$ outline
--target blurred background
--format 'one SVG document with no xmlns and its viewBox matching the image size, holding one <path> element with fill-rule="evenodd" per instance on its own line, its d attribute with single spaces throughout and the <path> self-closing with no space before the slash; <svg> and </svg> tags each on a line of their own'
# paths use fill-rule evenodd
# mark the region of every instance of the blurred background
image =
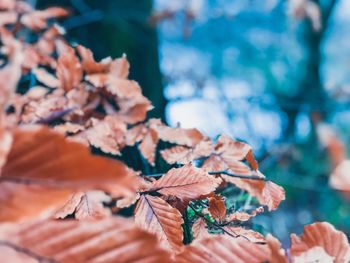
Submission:
<svg viewBox="0 0 350 263">
<path fill-rule="evenodd" d="M 151 99 L 156 108 L 149 115 L 162 119 L 172 126 L 180 125 L 186 128 L 196 127 L 213 138 L 223 132 L 252 145 L 260 163 L 260 170 L 270 179 L 286 188 L 286 199 L 277 211 L 260 215 L 253 220 L 254 227 L 263 232 L 271 232 L 287 244 L 291 232 L 301 232 L 303 225 L 316 221 L 328 221 L 349 234 L 350 230 L 350 199 L 329 187 L 328 178 L 343 157 L 349 156 L 350 122 L 350 1 L 344 0 L 138 0 L 31 0 L 32 4 L 40 8 L 55 5 L 63 6 L 69 9 L 71 16 L 62 23 L 72 44 L 78 42 L 92 49 L 97 60 L 108 56 L 117 57 L 125 53 L 131 64 L 131 77 L 140 83 L 146 96 Z"/>
</svg>

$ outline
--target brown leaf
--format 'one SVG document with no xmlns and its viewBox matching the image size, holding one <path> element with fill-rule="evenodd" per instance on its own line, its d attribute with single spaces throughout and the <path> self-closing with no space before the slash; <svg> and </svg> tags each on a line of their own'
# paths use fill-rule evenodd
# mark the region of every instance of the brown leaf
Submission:
<svg viewBox="0 0 350 263">
<path fill-rule="evenodd" d="M 180 168 L 173 168 L 170 170 L 158 180 L 153 182 L 151 187 L 151 191 L 157 191 L 162 194 L 168 196 L 170 195 L 175 196 L 183 200 L 189 199 L 190 200 L 198 198 L 203 195 L 208 194 L 212 192 L 218 187 L 222 179 L 211 176 L 203 170 L 195 167 L 191 164 L 188 164 Z"/>
<path fill-rule="evenodd" d="M 226 232 L 225 233 L 227 232 L 237 237 L 242 237 L 250 241 L 251 242 L 256 243 L 261 242 L 265 242 L 265 239 L 263 235 L 258 232 L 254 231 L 250 229 L 246 229 L 242 227 L 236 226 L 225 226 L 224 228 Z"/>
<path fill-rule="evenodd" d="M 193 147 L 204 139 L 205 139 L 204 135 L 199 131 L 200 130 L 194 129 L 172 128 L 158 123 L 156 125 L 152 124 L 150 125 L 156 130 L 157 130 L 159 137 L 161 140 L 173 143 L 180 145 L 184 145 L 189 147 Z M 152 123 L 152 120 L 149 121 Z"/>
<path fill-rule="evenodd" d="M 70 48 L 69 51 L 64 53 L 60 55 L 57 62 L 58 62 L 57 67 L 56 74 L 60 82 L 60 86 L 63 90 L 68 91 L 79 85 L 82 79 L 82 69 L 81 65 L 72 48 Z"/>
<path fill-rule="evenodd" d="M 172 252 L 179 253 L 183 249 L 183 245 L 182 241 L 183 237 L 183 231 L 181 225 L 183 224 L 183 220 L 180 212 L 176 209 L 170 206 L 167 202 L 160 198 L 148 195 L 142 195 L 139 201 L 135 210 L 135 221 L 138 226 L 147 231 L 156 235 L 157 235 L 159 241 L 162 246 Z"/>
<path fill-rule="evenodd" d="M 303 234 L 299 237 L 294 234 L 291 235 L 291 254 L 294 258 L 298 256 L 312 248 L 318 246 L 323 248 L 327 254 L 334 257 L 336 262 L 350 262 L 350 246 L 347 239 L 346 235 L 342 232 L 337 230 L 330 224 L 326 222 L 317 222 L 306 226 L 305 225 Z"/>
<path fill-rule="evenodd" d="M 64 218 L 70 215 L 74 214 L 75 218 L 79 220 L 88 219 L 99 219 L 107 217 L 111 215 L 111 211 L 103 206 L 103 202 L 110 202 L 111 198 L 102 191 L 90 191 L 86 192 L 80 192 L 76 193 L 70 197 L 65 205 L 61 208 L 57 210 L 54 216 L 56 218 Z"/>
<path fill-rule="evenodd" d="M 281 249 L 281 244 L 278 239 L 277 239 L 270 234 L 269 233 L 266 237 L 266 241 L 271 253 L 270 259 L 269 262 L 274 263 L 288 263 L 288 261 L 286 257 L 286 252 L 282 247 Z"/>
<path fill-rule="evenodd" d="M 67 141 L 63 136 L 44 127 L 32 126 L 30 127 L 18 128 L 13 131 L 13 144 L 0 178 L 0 201 L 1 205 L 0 216 L 0 221 L 17 220 L 40 215 L 45 212 L 61 207 L 70 195 L 77 190 L 101 189 L 116 197 L 132 196 L 141 184 L 135 173 L 121 162 L 97 156 L 92 156 L 87 148 L 83 144 Z M 25 205 L 28 201 L 29 205 Z"/>
<path fill-rule="evenodd" d="M 242 211 L 237 211 L 232 214 L 228 215 L 226 219 L 228 221 L 247 221 L 251 218 L 255 216 L 260 213 L 264 212 L 264 208 L 262 206 L 255 209 L 251 212 L 249 213 Z"/>
<path fill-rule="evenodd" d="M 233 184 L 239 188 L 247 191 L 252 196 L 257 198 L 260 204 L 268 206 L 269 211 L 275 210 L 277 208 L 281 201 L 285 199 L 285 193 L 284 189 L 271 181 L 253 180 L 237 178 L 222 174 L 221 177 L 227 182 Z"/>
<path fill-rule="evenodd" d="M 110 58 L 104 59 L 104 60 L 100 62 L 96 62 L 94 59 L 93 54 L 91 50 L 79 44 L 76 48 L 79 54 L 82 59 L 82 67 L 84 71 L 88 74 L 101 73 L 107 72 L 108 71 L 110 66 L 111 60 Z"/>
<path fill-rule="evenodd" d="M 1 239 L 9 242 L 19 248 L 26 249 L 49 260 L 57 262 L 102 262 L 106 263 L 111 262 L 169 262 L 170 260 L 168 253 L 161 249 L 158 242 L 154 236 L 137 228 L 131 220 L 119 217 L 114 217 L 96 221 L 78 221 L 68 220 L 60 221 L 54 220 L 38 221 L 21 225 L 12 225 L 5 229 L 3 228 L 0 232 Z M 8 253 L 1 253 L 0 258 L 0 262 L 8 262 Z M 22 253 L 17 253 L 15 260 L 10 262 L 18 262 L 17 259 L 21 259 Z"/>
<path fill-rule="evenodd" d="M 114 78 L 125 79 L 127 78 L 129 74 L 129 70 L 130 66 L 128 61 L 125 55 L 124 55 L 120 58 L 118 58 L 114 60 L 111 64 L 110 71 L 110 75 Z"/>
<path fill-rule="evenodd" d="M 59 80 L 54 76 L 48 72 L 43 68 L 35 68 L 32 70 L 35 75 L 36 75 L 37 80 L 41 82 L 47 86 L 51 88 L 57 88 L 60 84 Z"/>
<path fill-rule="evenodd" d="M 203 218 L 201 217 L 193 224 L 192 229 L 194 239 L 201 239 L 206 238 L 211 235 L 208 232 L 206 220 Z"/>
<path fill-rule="evenodd" d="M 86 137 L 90 143 L 92 145 L 102 150 L 103 152 L 117 155 L 121 154 L 119 150 L 124 146 L 124 135 L 126 131 L 126 127 L 125 123 L 115 116 L 106 116 L 103 120 L 99 121 L 97 120 L 93 120 L 93 127 L 86 131 Z"/>
<path fill-rule="evenodd" d="M 221 196 L 215 195 L 208 198 L 209 200 L 209 205 L 208 210 L 213 218 L 217 220 L 222 221 L 225 219 L 226 215 L 226 207 L 224 198 Z"/>
<path fill-rule="evenodd" d="M 126 144 L 129 146 L 132 146 L 141 141 L 144 137 L 148 130 L 146 126 L 143 124 L 138 124 L 127 131 L 125 135 Z"/>
<path fill-rule="evenodd" d="M 88 219 L 99 219 L 107 217 L 111 215 L 111 211 L 103 206 L 103 202 L 107 202 L 107 203 L 111 201 L 111 198 L 103 192 L 101 191 L 88 191 L 83 194 L 79 203 L 76 208 L 75 213 L 75 218 L 79 220 Z"/>
<path fill-rule="evenodd" d="M 74 214 L 74 213 L 82 198 L 84 194 L 84 192 L 78 192 L 73 194 L 67 199 L 67 200 L 62 207 L 58 208 L 53 216 L 53 218 L 60 219 L 62 219 L 70 215 Z"/>
<path fill-rule="evenodd" d="M 183 146 L 175 146 L 165 150 L 161 150 L 161 154 L 164 160 L 170 164 L 176 164 L 174 163 L 184 164 L 188 163 L 192 161 L 200 158 L 207 157 L 214 152 L 214 147 L 211 142 L 212 141 L 206 140 L 200 142 L 192 148 L 187 147 Z"/>
<path fill-rule="evenodd" d="M 150 128 L 144 137 L 142 141 L 139 146 L 139 149 L 144 158 L 153 166 L 155 165 L 156 147 L 157 149 L 158 139 L 158 135 L 156 131 L 151 128 Z"/>
<path fill-rule="evenodd" d="M 350 160 L 345 160 L 339 164 L 332 173 L 330 177 L 330 184 L 333 188 L 341 191 L 350 192 Z"/>
<path fill-rule="evenodd" d="M 58 7 L 50 7 L 45 10 L 39 11 L 34 11 L 23 15 L 20 20 L 22 24 L 29 28 L 33 30 L 38 31 L 47 27 L 47 20 L 51 18 L 63 17 L 68 15 L 68 13 L 65 9 Z"/>
<path fill-rule="evenodd" d="M 12 136 L 11 132 L 10 132 L 6 129 L 5 128 L 0 126 L 0 175 L 1 173 L 2 168 L 6 162 L 8 154 L 11 148 L 13 139 Z M 0 114 L 0 122 L 2 118 L 2 117 Z"/>
<path fill-rule="evenodd" d="M 269 249 L 264 245 L 255 244 L 244 239 L 236 239 L 226 235 L 212 235 L 204 239 L 195 240 L 192 244 L 186 247 L 184 251 L 176 257 L 176 262 L 183 263 L 187 262 L 196 263 L 209 263 L 216 262 L 229 263 L 233 262 L 238 263 L 258 263 L 266 261 L 269 259 Z"/>
</svg>

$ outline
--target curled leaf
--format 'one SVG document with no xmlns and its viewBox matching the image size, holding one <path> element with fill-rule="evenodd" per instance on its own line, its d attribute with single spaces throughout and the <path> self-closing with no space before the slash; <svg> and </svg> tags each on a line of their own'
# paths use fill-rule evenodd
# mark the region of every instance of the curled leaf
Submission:
<svg viewBox="0 0 350 263">
<path fill-rule="evenodd" d="M 350 246 L 347 239 L 346 235 L 342 232 L 337 230 L 330 224 L 326 222 L 318 222 L 310 225 L 305 226 L 303 234 L 299 237 L 294 234 L 291 235 L 291 253 L 293 257 L 296 257 L 307 251 L 312 248 L 317 247 L 322 247 L 326 253 L 334 258 L 336 262 L 348 262 L 350 259 Z"/>
</svg>

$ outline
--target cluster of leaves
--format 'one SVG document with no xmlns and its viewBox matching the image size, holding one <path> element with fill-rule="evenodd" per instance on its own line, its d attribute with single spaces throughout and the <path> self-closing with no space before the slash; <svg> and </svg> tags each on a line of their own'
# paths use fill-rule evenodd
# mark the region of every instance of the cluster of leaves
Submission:
<svg viewBox="0 0 350 263">
<path fill-rule="evenodd" d="M 51 19 L 66 15 L 66 11 L 57 7 L 37 12 L 24 2 L 7 0 L 0 2 L 0 16 L 3 65 L 0 71 L 0 222 L 0 258 L 2 262 L 171 262 L 287 262 L 290 257 L 296 262 L 308 262 L 315 259 L 326 259 L 344 262 L 350 259 L 350 249 L 346 236 L 328 223 L 317 223 L 307 226 L 302 237 L 292 236 L 290 253 L 281 248 L 279 241 L 270 235 L 266 236 L 245 227 L 246 221 L 264 211 L 265 206 L 270 211 L 275 210 L 285 197 L 283 188 L 268 180 L 260 171 L 250 146 L 223 135 L 214 142 L 196 129 L 171 128 L 155 119 L 147 120 L 147 112 L 152 109 L 150 101 L 142 95 L 140 86 L 134 81 L 128 79 L 129 65 L 126 57 L 115 59 L 107 58 L 97 63 L 90 50 L 82 46 L 71 47 L 63 38 L 64 30 L 54 23 Z M 225 193 L 227 188 L 240 189 L 256 199 L 256 206 L 248 210 L 241 207 L 229 207 Z M 125 164 L 137 154 L 149 171 L 160 159 L 172 168 L 160 173 L 150 174 Z M 99 152 L 101 156 L 93 155 L 89 149 Z M 131 218 L 120 217 L 129 213 Z"/>
</svg>

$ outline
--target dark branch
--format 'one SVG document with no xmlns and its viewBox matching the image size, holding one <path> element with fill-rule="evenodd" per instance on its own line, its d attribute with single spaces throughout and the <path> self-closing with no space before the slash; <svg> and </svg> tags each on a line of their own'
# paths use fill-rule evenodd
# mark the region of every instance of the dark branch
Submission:
<svg viewBox="0 0 350 263">
<path fill-rule="evenodd" d="M 239 175 L 231 173 L 228 171 L 211 171 L 213 172 L 208 172 L 208 174 L 213 175 L 219 174 L 223 174 L 231 176 L 237 178 L 245 179 L 250 180 L 256 180 L 263 181 L 267 180 L 263 177 L 258 176 L 254 175 Z M 157 173 L 153 174 L 145 175 L 147 177 L 160 177 L 165 173 Z"/>
<path fill-rule="evenodd" d="M 263 177 L 258 176 L 254 175 L 240 175 L 234 174 L 228 171 L 211 171 L 213 172 L 208 172 L 209 174 L 214 175 L 219 174 L 223 174 L 228 175 L 232 177 L 244 179 L 253 180 L 265 181 L 267 180 Z"/>
</svg>

